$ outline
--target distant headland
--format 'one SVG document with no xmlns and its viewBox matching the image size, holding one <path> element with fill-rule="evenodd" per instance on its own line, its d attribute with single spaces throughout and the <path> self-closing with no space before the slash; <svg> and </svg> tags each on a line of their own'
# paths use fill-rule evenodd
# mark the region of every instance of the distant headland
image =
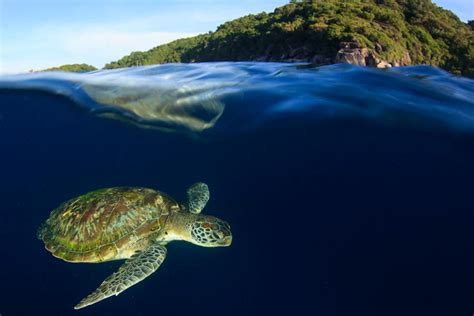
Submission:
<svg viewBox="0 0 474 316">
<path fill-rule="evenodd" d="M 456 74 L 474 77 L 474 20 L 464 24 L 455 14 L 434 4 L 429 0 L 370 0 L 364 1 L 328 0 L 292 1 L 288 4 L 277 8 L 271 13 L 262 13 L 255 15 L 248 15 L 222 24 L 215 31 L 161 45 L 144 52 L 137 51 L 105 65 L 105 69 L 178 62 L 237 61 L 262 61 L 309 62 L 322 65 L 340 62 L 382 68 L 419 64 L 427 64 L 437 66 Z M 52 68 L 47 70 L 80 71 L 96 70 L 93 66 L 76 64 Z"/>
<path fill-rule="evenodd" d="M 97 68 L 91 65 L 86 64 L 82 63 L 84 64 L 68 64 L 57 67 L 48 68 L 40 71 L 56 71 L 75 72 L 87 72 L 91 71 L 98 70 Z"/>
</svg>

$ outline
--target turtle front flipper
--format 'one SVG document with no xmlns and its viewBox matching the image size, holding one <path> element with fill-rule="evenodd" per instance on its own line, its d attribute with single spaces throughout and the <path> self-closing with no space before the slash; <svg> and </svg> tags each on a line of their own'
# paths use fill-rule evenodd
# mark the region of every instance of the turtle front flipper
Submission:
<svg viewBox="0 0 474 316">
<path fill-rule="evenodd" d="M 113 295 L 117 295 L 130 287 L 146 278 L 159 268 L 166 256 L 167 251 L 164 246 L 157 244 L 152 244 L 143 251 L 133 256 L 129 259 L 120 267 L 118 271 L 114 273 L 102 282 L 102 284 L 91 294 L 85 298 L 74 307 L 74 309 L 79 309 L 98 302 Z"/>
<path fill-rule="evenodd" d="M 189 212 L 197 214 L 201 212 L 204 208 L 209 200 L 210 196 L 208 186 L 204 183 L 196 183 L 190 187 L 187 191 L 188 200 L 187 207 Z"/>
</svg>

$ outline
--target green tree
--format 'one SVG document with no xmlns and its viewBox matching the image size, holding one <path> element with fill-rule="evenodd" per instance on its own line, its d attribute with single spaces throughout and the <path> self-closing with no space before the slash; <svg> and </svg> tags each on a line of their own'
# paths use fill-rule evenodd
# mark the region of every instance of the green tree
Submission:
<svg viewBox="0 0 474 316">
<path fill-rule="evenodd" d="M 213 32 L 175 41 L 168 44 L 158 46 L 146 52 L 135 52 L 117 61 L 106 64 L 104 68 L 113 68 L 174 62 L 235 61 L 251 60 L 274 61 L 311 59 L 315 56 L 322 56 L 329 61 L 334 60 L 341 42 L 355 39 L 378 58 L 395 63 L 401 63 L 429 64 L 439 66 L 453 72 L 473 76 L 474 21 L 464 23 L 450 11 L 440 8 L 429 0 L 309 0 L 300 1 L 291 0 L 289 4 L 276 8 L 274 12 L 246 16 L 224 23 Z"/>
<path fill-rule="evenodd" d="M 73 72 L 87 72 L 97 70 L 97 68 L 93 66 L 86 64 L 82 63 L 84 64 L 68 64 L 56 67 L 49 68 L 41 71 L 54 71 Z"/>
</svg>

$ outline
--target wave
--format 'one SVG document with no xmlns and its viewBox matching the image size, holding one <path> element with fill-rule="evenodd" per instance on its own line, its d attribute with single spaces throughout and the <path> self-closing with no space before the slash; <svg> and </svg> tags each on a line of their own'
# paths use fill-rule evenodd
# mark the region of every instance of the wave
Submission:
<svg viewBox="0 0 474 316">
<path fill-rule="evenodd" d="M 243 62 L 217 62 L 215 63 L 169 64 L 97 71 L 88 73 L 45 72 L 0 77 L 0 89 L 38 90 L 64 96 L 72 100 L 78 106 L 90 114 L 123 120 L 145 128 L 155 128 L 166 131 L 202 135 L 232 134 L 264 127 L 272 120 L 312 120 L 343 118 L 360 118 L 384 124 L 395 124 L 399 126 L 438 126 L 470 132 L 474 132 L 474 80 L 453 75 L 434 67 L 428 66 L 401 67 L 384 70 L 341 64 L 320 67 L 304 64 Z"/>
</svg>

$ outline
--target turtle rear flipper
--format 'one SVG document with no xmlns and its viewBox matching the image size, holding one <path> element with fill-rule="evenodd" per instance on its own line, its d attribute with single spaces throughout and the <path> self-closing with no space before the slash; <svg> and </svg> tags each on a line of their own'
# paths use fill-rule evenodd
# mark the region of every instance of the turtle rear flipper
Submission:
<svg viewBox="0 0 474 316">
<path fill-rule="evenodd" d="M 201 212 L 204 208 L 209 200 L 210 196 L 208 186 L 204 183 L 199 182 L 191 186 L 187 191 L 188 200 L 187 203 L 187 207 L 189 212 L 197 214 Z"/>
<path fill-rule="evenodd" d="M 37 238 L 40 240 L 44 240 L 44 237 L 47 231 L 48 227 L 47 223 L 45 222 L 41 224 L 36 233 Z"/>
<path fill-rule="evenodd" d="M 102 282 L 102 284 L 92 293 L 85 298 L 74 307 L 74 309 L 79 309 L 98 302 L 115 294 L 116 296 L 128 288 L 141 281 L 156 271 L 165 259 L 167 250 L 164 246 L 157 244 L 152 244 L 142 252 L 139 253 L 133 256 L 129 259 L 120 267 L 118 271 L 114 273 Z"/>
</svg>

